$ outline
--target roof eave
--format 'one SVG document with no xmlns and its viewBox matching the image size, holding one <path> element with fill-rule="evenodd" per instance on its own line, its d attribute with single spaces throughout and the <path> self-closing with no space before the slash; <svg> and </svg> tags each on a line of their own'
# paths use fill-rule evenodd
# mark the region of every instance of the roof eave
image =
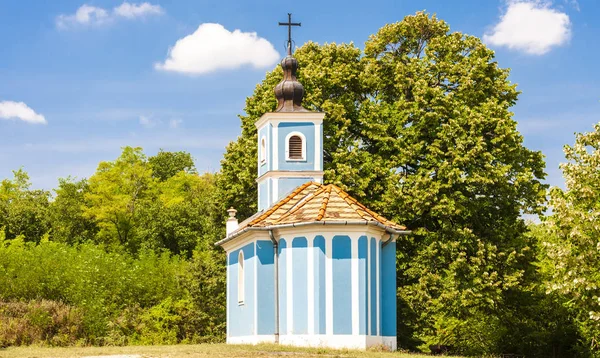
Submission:
<svg viewBox="0 0 600 358">
<path fill-rule="evenodd" d="M 316 221 L 296 223 L 274 225 L 259 227 L 246 227 L 233 233 L 225 238 L 215 243 L 215 246 L 221 246 L 224 244 L 249 231 L 265 231 L 293 227 L 299 227 L 313 225 L 366 225 L 364 226 L 370 225 L 379 227 L 392 234 L 405 235 L 412 233 L 410 230 L 400 230 L 375 221 L 357 220 L 348 220 L 344 221 Z"/>
</svg>

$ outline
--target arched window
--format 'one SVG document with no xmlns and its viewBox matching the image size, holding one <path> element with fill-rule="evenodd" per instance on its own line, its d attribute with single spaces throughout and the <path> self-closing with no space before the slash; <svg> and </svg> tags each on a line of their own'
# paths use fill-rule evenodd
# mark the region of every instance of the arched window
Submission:
<svg viewBox="0 0 600 358">
<path fill-rule="evenodd" d="M 266 163 L 266 139 L 264 136 L 261 139 L 260 152 L 260 163 L 262 164 Z"/>
<path fill-rule="evenodd" d="M 243 304 L 244 302 L 245 281 L 244 278 L 244 256 L 242 251 L 240 251 L 238 257 L 238 304 Z"/>
<path fill-rule="evenodd" d="M 286 139 L 286 154 L 287 160 L 305 160 L 306 150 L 306 143 L 304 135 L 298 132 L 293 132 L 288 135 Z"/>
</svg>

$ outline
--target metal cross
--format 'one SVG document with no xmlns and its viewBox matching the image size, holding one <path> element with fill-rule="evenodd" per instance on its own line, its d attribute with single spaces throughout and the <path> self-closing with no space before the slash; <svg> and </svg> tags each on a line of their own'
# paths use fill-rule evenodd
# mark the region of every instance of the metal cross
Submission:
<svg viewBox="0 0 600 358">
<path fill-rule="evenodd" d="M 291 18 L 292 13 L 288 13 L 288 21 L 287 23 L 279 22 L 279 26 L 288 26 L 288 43 L 287 41 L 288 49 L 288 54 L 291 55 L 291 49 L 292 43 L 291 34 L 291 30 L 292 26 L 301 26 L 301 23 L 292 23 Z"/>
</svg>

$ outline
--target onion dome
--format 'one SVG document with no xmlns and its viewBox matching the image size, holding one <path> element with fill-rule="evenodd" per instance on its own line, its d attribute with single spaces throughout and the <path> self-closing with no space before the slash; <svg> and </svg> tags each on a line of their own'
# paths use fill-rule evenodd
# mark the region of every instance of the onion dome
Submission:
<svg viewBox="0 0 600 358">
<path fill-rule="evenodd" d="M 274 91 L 278 102 L 278 106 L 275 112 L 308 112 L 308 110 L 301 106 L 304 93 L 304 89 L 301 83 L 297 81 L 296 74 L 298 66 L 298 61 L 292 56 L 291 49 L 291 44 L 288 44 L 287 56 L 281 61 L 281 65 L 284 75 L 282 81 L 275 87 Z"/>
</svg>

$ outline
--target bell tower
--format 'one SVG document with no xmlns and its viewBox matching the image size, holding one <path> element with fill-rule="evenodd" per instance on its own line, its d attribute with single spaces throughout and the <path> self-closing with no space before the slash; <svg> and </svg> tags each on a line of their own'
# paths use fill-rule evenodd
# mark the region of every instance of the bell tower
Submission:
<svg viewBox="0 0 600 358">
<path fill-rule="evenodd" d="M 256 123 L 258 134 L 258 210 L 262 211 L 274 204 L 295 188 L 309 181 L 322 183 L 323 177 L 323 123 L 324 113 L 309 111 L 302 106 L 304 91 L 302 84 L 297 81 L 296 74 L 298 62 L 292 55 L 291 26 L 300 26 L 300 24 L 291 22 L 291 14 L 288 14 L 288 23 L 278 23 L 288 27 L 287 56 L 280 62 L 284 75 L 282 80 L 275 88 L 275 95 L 279 104 L 275 112 L 265 113 Z"/>
</svg>

